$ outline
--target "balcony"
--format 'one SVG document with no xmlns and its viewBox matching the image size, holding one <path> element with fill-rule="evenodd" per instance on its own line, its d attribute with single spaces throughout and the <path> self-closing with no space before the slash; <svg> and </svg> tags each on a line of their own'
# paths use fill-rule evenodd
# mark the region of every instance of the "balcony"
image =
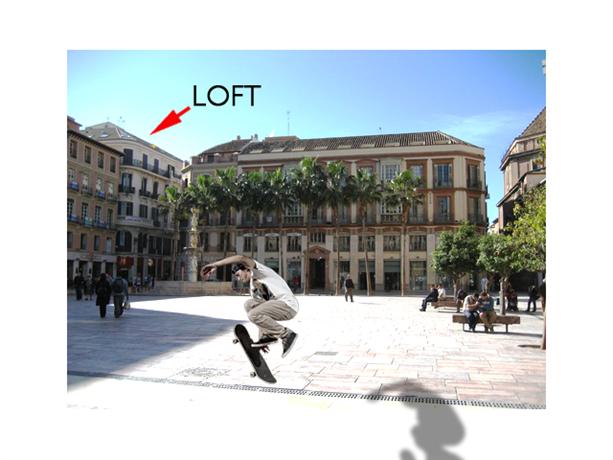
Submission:
<svg viewBox="0 0 613 460">
<path fill-rule="evenodd" d="M 423 214 L 409 214 L 409 224 L 425 224 L 427 221 L 426 216 Z"/>
<path fill-rule="evenodd" d="M 139 196 L 150 197 L 152 196 L 151 192 L 147 191 L 148 190 L 139 189 Z"/>
<path fill-rule="evenodd" d="M 98 220 L 94 220 L 93 225 L 94 227 L 103 229 L 107 229 L 110 227 L 105 222 Z"/>
<path fill-rule="evenodd" d="M 482 214 L 478 213 L 469 213 L 468 216 L 468 222 L 476 225 L 485 225 L 486 223 L 485 217 Z"/>
<path fill-rule="evenodd" d="M 119 192 L 122 193 L 133 193 L 135 192 L 135 188 L 130 186 L 126 186 L 121 184 L 119 186 Z"/>
<path fill-rule="evenodd" d="M 435 179 L 433 183 L 433 187 L 436 188 L 453 188 L 453 181 L 450 179 L 446 180 L 440 179 Z"/>
<path fill-rule="evenodd" d="M 68 189 L 74 190 L 75 191 L 79 191 L 79 184 L 75 181 L 69 181 L 67 185 Z"/>
<path fill-rule="evenodd" d="M 91 188 L 87 185 L 82 185 L 81 189 L 81 193 L 88 196 L 92 196 L 93 194 L 93 192 Z"/>
<path fill-rule="evenodd" d="M 118 197 L 117 196 L 113 194 L 107 193 L 106 198 L 109 201 L 114 202 L 118 201 Z"/>
<path fill-rule="evenodd" d="M 434 223 L 437 224 L 448 224 L 452 222 L 453 220 L 451 215 L 447 214 L 435 214 L 434 217 Z"/>
<path fill-rule="evenodd" d="M 467 188 L 470 189 L 477 190 L 481 190 L 483 189 L 483 185 L 481 181 L 469 179 L 468 181 L 467 179 Z"/>
<path fill-rule="evenodd" d="M 386 224 L 400 224 L 402 221 L 402 215 L 400 214 L 382 214 L 381 217 L 381 223 Z"/>
<path fill-rule="evenodd" d="M 81 221 L 80 217 L 73 215 L 68 214 L 67 217 L 68 222 L 71 222 L 79 224 Z"/>
<path fill-rule="evenodd" d="M 92 227 L 94 226 L 94 222 L 91 218 L 87 217 L 81 217 L 83 225 L 88 227 Z"/>
<path fill-rule="evenodd" d="M 105 200 L 106 196 L 105 192 L 98 190 L 96 192 L 96 198 L 103 200 Z"/>
<path fill-rule="evenodd" d="M 304 223 L 304 217 L 302 216 L 284 216 L 284 225 L 303 225 Z"/>
<path fill-rule="evenodd" d="M 159 227 L 161 226 L 161 222 L 158 220 L 154 220 L 153 223 L 154 227 Z"/>
</svg>

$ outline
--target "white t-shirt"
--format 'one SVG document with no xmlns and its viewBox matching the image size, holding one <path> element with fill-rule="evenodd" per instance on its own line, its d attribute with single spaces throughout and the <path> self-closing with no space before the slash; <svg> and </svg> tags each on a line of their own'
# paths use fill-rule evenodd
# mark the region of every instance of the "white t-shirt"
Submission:
<svg viewBox="0 0 613 460">
<path fill-rule="evenodd" d="M 477 299 L 471 295 L 469 295 L 464 299 L 463 306 L 464 307 L 463 311 L 471 311 L 468 307 L 469 304 L 474 304 L 478 302 L 478 299 Z"/>
<path fill-rule="evenodd" d="M 257 261 L 254 261 L 256 265 L 252 272 L 254 273 L 250 283 L 251 292 L 254 293 L 254 279 L 265 285 L 272 296 L 270 300 L 279 300 L 284 302 L 297 313 L 299 309 L 298 301 L 285 281 L 272 269 Z"/>
</svg>

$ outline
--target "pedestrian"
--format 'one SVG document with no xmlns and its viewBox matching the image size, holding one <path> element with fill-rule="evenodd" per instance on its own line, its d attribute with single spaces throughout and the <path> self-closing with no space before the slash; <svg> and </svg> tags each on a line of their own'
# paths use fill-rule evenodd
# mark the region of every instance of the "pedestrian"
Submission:
<svg viewBox="0 0 613 460">
<path fill-rule="evenodd" d="M 510 311 L 518 311 L 518 299 L 516 291 L 513 288 L 511 284 L 509 284 L 506 290 L 505 295 L 507 302 L 507 310 Z"/>
<path fill-rule="evenodd" d="M 151 288 L 153 289 L 155 285 L 155 277 L 156 276 L 152 275 L 151 280 Z"/>
<path fill-rule="evenodd" d="M 472 295 L 466 296 L 463 302 L 463 308 L 464 314 L 467 319 L 469 326 L 469 331 L 475 332 L 475 327 L 478 322 L 479 318 L 479 309 L 478 292 L 474 291 Z"/>
<path fill-rule="evenodd" d="M 538 291 L 537 287 L 535 285 L 531 285 L 529 289 L 529 296 L 528 305 L 526 311 L 526 312 L 530 312 L 530 306 L 533 305 L 533 312 L 536 312 L 536 300 L 540 297 Z"/>
<path fill-rule="evenodd" d="M 89 276 L 85 279 L 85 283 L 84 285 L 85 287 L 84 294 L 87 298 L 87 300 L 92 300 L 94 283 L 91 276 Z"/>
<path fill-rule="evenodd" d="M 495 321 L 497 316 L 493 304 L 493 299 L 489 295 L 487 291 L 483 291 L 480 296 L 478 300 L 479 306 L 479 316 L 481 320 L 484 324 L 484 328 L 485 332 L 494 332 L 493 324 Z"/>
<path fill-rule="evenodd" d="M 546 286 L 545 277 L 539 288 L 539 292 L 541 299 L 542 306 L 543 312 L 545 312 L 546 302 Z"/>
<path fill-rule="evenodd" d="M 354 302 L 352 293 L 354 288 L 354 284 L 351 278 L 350 274 L 347 274 L 343 284 L 344 284 L 345 300 L 348 301 L 348 295 L 350 298 L 352 303 Z"/>
<path fill-rule="evenodd" d="M 427 303 L 430 302 L 437 302 L 438 300 L 438 291 L 435 285 L 434 284 L 431 286 L 431 290 L 427 297 L 423 299 L 422 304 L 420 311 L 426 311 Z"/>
<path fill-rule="evenodd" d="M 106 314 L 106 308 L 110 300 L 112 290 L 111 285 L 105 273 L 101 273 L 98 281 L 96 287 L 96 303 L 99 307 L 100 318 L 105 318 Z"/>
<path fill-rule="evenodd" d="M 81 300 L 83 296 L 84 279 L 81 272 L 79 271 L 75 277 L 74 280 L 74 285 L 76 293 L 76 300 Z"/>
<path fill-rule="evenodd" d="M 249 282 L 252 297 L 244 305 L 249 320 L 259 328 L 259 339 L 251 345 L 262 348 L 281 339 L 283 348 L 282 357 L 284 357 L 290 352 L 296 341 L 297 335 L 294 331 L 279 324 L 278 321 L 287 321 L 295 317 L 299 309 L 298 302 L 287 283 L 272 269 L 257 261 L 243 255 L 234 255 L 204 266 L 201 272 L 201 276 L 205 279 L 219 267 L 233 263 L 232 274 L 244 283 Z"/>
<path fill-rule="evenodd" d="M 114 305 L 114 314 L 115 318 L 119 318 L 123 313 L 123 312 L 129 308 L 129 301 L 128 284 L 126 280 L 121 276 L 117 276 L 111 283 Z"/>
<path fill-rule="evenodd" d="M 486 275 L 484 275 L 481 280 L 481 291 L 488 291 L 488 279 Z"/>
<path fill-rule="evenodd" d="M 456 304 L 456 308 L 457 308 L 456 312 L 459 313 L 461 308 L 463 307 L 464 301 L 467 296 L 467 293 L 460 287 L 456 294 L 456 299 L 455 297 Z"/>
</svg>

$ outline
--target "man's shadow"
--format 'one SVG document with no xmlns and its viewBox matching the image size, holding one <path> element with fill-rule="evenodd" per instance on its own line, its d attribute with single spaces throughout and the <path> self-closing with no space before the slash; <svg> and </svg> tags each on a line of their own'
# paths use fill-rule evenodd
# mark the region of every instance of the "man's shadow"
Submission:
<svg viewBox="0 0 613 460">
<path fill-rule="evenodd" d="M 426 389 L 416 381 L 404 381 L 389 385 L 385 385 L 378 394 L 402 396 L 415 396 L 415 400 L 411 400 L 404 403 L 406 407 L 416 410 L 417 414 L 417 424 L 410 432 L 414 438 L 415 444 L 424 451 L 426 460 L 463 460 L 458 455 L 446 450 L 449 446 L 457 445 L 465 438 L 465 428 L 455 411 L 451 406 L 443 404 L 430 404 L 418 401 L 425 398 L 441 398 L 437 394 Z M 403 449 L 400 453 L 400 460 L 416 460 L 414 455 L 409 449 Z"/>
</svg>

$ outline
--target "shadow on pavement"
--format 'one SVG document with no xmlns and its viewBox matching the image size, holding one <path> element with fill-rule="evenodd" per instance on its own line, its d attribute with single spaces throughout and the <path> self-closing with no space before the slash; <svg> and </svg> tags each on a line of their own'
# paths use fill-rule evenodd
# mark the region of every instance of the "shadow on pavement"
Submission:
<svg viewBox="0 0 613 460">
<path fill-rule="evenodd" d="M 405 402 L 404 406 L 417 411 L 417 424 L 410 431 L 416 445 L 422 450 L 426 460 L 463 460 L 459 456 L 447 450 L 449 446 L 457 445 L 465 438 L 465 429 L 459 417 L 452 406 L 441 404 L 427 404 L 412 402 Z M 403 381 L 385 386 L 385 394 L 394 394 L 408 396 L 414 395 L 420 398 L 441 398 L 437 394 L 426 389 L 420 385 L 418 381 L 410 381 Z M 409 449 L 404 449 L 399 452 L 399 460 L 414 460 L 418 458 Z"/>
<path fill-rule="evenodd" d="M 118 320 L 113 317 L 112 303 L 108 308 L 106 318 L 100 319 L 96 305 L 76 304 L 69 304 L 67 319 L 67 371 L 84 372 L 112 373 L 121 369 L 172 351 L 191 346 L 229 332 L 239 321 L 196 315 L 133 308 L 124 313 Z M 71 386 L 71 378 L 67 384 Z"/>
</svg>

